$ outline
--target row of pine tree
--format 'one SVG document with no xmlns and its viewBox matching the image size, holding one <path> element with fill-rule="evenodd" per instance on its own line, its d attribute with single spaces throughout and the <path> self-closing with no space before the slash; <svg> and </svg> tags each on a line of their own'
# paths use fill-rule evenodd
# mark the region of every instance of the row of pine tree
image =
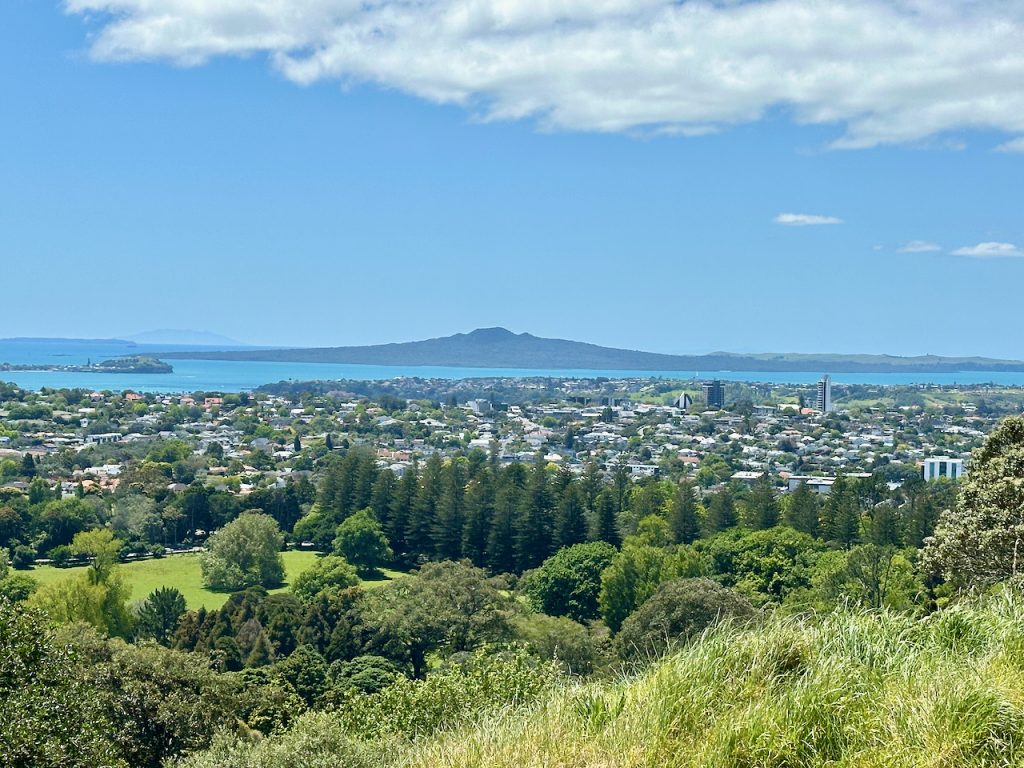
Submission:
<svg viewBox="0 0 1024 768">
<path fill-rule="evenodd" d="M 803 484 L 783 502 L 766 478 L 749 489 L 725 487 L 702 497 L 692 485 L 648 478 L 634 483 L 626 467 L 617 467 L 608 478 L 594 463 L 580 475 L 550 467 L 539 454 L 534 464 L 513 463 L 505 466 L 480 451 L 446 461 L 435 455 L 397 477 L 391 470 L 378 468 L 372 452 L 351 449 L 344 457 L 331 457 L 320 481 L 315 511 L 298 522 L 294 536 L 328 549 L 339 524 L 354 512 L 369 507 L 381 525 L 401 569 L 429 560 L 467 559 L 496 573 L 521 572 L 538 566 L 558 549 L 587 541 L 604 541 L 618 547 L 623 537 L 634 533 L 643 519 L 653 514 L 665 520 L 674 543 L 684 544 L 738 525 L 764 530 L 781 523 L 844 547 L 862 541 L 897 546 L 918 546 L 930 532 L 940 510 L 937 502 L 917 484 L 918 494 L 892 493 L 878 477 L 867 480 L 839 478 L 824 501 Z"/>
</svg>

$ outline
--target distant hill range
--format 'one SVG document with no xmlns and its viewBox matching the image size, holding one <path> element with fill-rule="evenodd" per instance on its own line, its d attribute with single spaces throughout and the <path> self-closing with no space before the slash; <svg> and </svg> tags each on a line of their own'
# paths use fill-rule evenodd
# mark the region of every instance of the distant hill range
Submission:
<svg viewBox="0 0 1024 768">
<path fill-rule="evenodd" d="M 526 333 L 516 334 L 503 328 L 489 328 L 428 340 L 367 346 L 179 352 L 162 354 L 163 358 L 381 365 L 540 369 L 574 369 L 699 372 L 730 371 L 818 371 L 830 373 L 918 372 L 927 373 L 973 371 L 1024 371 L 1024 361 L 1001 360 L 978 357 L 957 358 L 933 356 L 903 357 L 883 355 L 795 354 L 746 354 L 716 353 L 692 356 L 682 356 L 612 348 L 567 340 L 543 338 Z"/>
<path fill-rule="evenodd" d="M 186 345 L 222 347 L 241 347 L 246 345 L 228 337 L 206 331 L 199 331 L 187 329 L 159 329 L 142 332 L 128 336 L 130 340 L 142 345 Z"/>
</svg>

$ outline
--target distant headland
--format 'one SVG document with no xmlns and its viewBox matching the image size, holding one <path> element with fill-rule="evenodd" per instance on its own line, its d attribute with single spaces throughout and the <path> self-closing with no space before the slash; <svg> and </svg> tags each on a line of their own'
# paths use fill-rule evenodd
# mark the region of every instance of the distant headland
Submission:
<svg viewBox="0 0 1024 768">
<path fill-rule="evenodd" d="M 45 364 L 20 364 L 0 363 L 0 372 L 21 371 L 52 371 L 78 373 L 137 374 L 168 374 L 173 373 L 173 367 L 164 361 L 151 357 L 142 355 L 108 359 L 97 363 L 59 365 Z"/>
<path fill-rule="evenodd" d="M 388 366 L 424 366 L 535 369 L 626 370 L 699 372 L 728 371 L 818 371 L 834 373 L 952 373 L 968 371 L 1024 372 L 1024 361 L 976 357 L 914 356 L 776 353 L 742 354 L 719 352 L 702 355 L 673 355 L 615 348 L 562 339 L 544 338 L 497 327 L 420 341 L 363 346 L 215 351 L 209 349 L 166 353 L 162 357 L 177 359 L 358 364 Z"/>
</svg>

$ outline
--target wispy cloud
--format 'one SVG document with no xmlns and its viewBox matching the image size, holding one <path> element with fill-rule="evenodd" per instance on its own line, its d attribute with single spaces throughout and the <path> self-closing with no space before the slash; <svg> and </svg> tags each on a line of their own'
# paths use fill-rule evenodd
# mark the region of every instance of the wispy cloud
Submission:
<svg viewBox="0 0 1024 768">
<path fill-rule="evenodd" d="M 798 213 L 781 213 L 775 217 L 773 221 L 778 224 L 789 226 L 800 226 L 831 225 L 843 223 L 842 219 L 830 216 Z"/>
<path fill-rule="evenodd" d="M 942 250 L 940 245 L 928 241 L 918 240 L 913 240 L 898 248 L 896 252 L 903 253 L 918 253 L 937 252 Z"/>
<path fill-rule="evenodd" d="M 996 150 L 1000 152 L 1013 153 L 1024 153 L 1024 137 L 1020 137 L 1006 142 L 996 147 Z"/>
<path fill-rule="evenodd" d="M 953 255 L 977 258 L 1024 258 L 1024 250 L 1011 243 L 995 242 L 983 242 L 973 246 L 965 246 L 952 251 Z"/>
<path fill-rule="evenodd" d="M 535 119 L 546 127 L 586 131 L 694 134 L 757 121 L 780 107 L 798 123 L 841 127 L 844 132 L 833 146 L 853 148 L 890 143 L 917 143 L 963 129 L 989 129 L 1020 137 L 1024 132 L 1024 3 L 965 0 L 760 0 L 754 3 L 725 0 L 403 0 L 64 0 L 65 9 L 90 21 L 92 56 L 101 60 L 164 60 L 191 67 L 215 58 L 264 55 L 284 76 L 300 84 L 329 80 L 394 88 L 433 102 L 463 105 L 486 119 Z"/>
</svg>

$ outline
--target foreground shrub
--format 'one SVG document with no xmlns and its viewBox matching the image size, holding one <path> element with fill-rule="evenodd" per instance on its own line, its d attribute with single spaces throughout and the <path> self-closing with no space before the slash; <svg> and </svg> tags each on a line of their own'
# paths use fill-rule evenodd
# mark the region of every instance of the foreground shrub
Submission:
<svg viewBox="0 0 1024 768">
<path fill-rule="evenodd" d="M 118 752 L 131 767 L 159 766 L 168 758 L 207 747 L 218 730 L 235 726 L 239 706 L 238 687 L 233 677 L 216 673 L 203 656 L 167 649 L 153 643 L 134 645 L 118 640 L 109 641 L 86 629 L 66 628 L 65 633 L 76 653 L 79 664 L 75 674 L 87 682 L 91 695 L 98 701 L 113 722 L 106 736 L 117 745 Z"/>
<path fill-rule="evenodd" d="M 5 599 L 13 603 L 23 601 L 27 599 L 38 589 L 39 583 L 33 578 L 25 574 L 15 573 L 8 573 L 7 576 L 0 580 L 0 600 Z"/>
<path fill-rule="evenodd" d="M 520 650 L 515 649 L 496 654 L 484 649 L 469 655 L 460 663 L 453 663 L 419 681 L 399 677 L 392 685 L 372 695 L 353 694 L 340 704 L 338 714 L 351 733 L 367 738 L 392 733 L 412 738 L 443 729 L 450 729 L 498 707 L 515 707 L 532 700 L 558 677 L 554 666 L 539 663 Z"/>
<path fill-rule="evenodd" d="M 661 585 L 657 591 L 625 620 L 617 639 L 620 653 L 625 659 L 650 658 L 659 656 L 669 649 L 693 639 L 717 621 L 732 619 L 747 619 L 755 613 L 747 599 L 709 579 L 697 578 L 674 580 Z"/>
<path fill-rule="evenodd" d="M 480 650 L 464 659 L 461 664 L 452 664 L 419 681 L 400 677 L 393 684 L 373 694 L 349 693 L 334 711 L 307 713 L 284 733 L 256 742 L 224 736 L 208 751 L 182 763 L 191 768 L 270 768 L 333 768 L 340 765 L 356 768 L 390 765 L 415 741 L 477 722 L 498 710 L 511 711 L 536 700 L 558 677 L 553 665 L 539 664 L 518 649 L 497 653 Z"/>
<path fill-rule="evenodd" d="M 190 768 L 383 768 L 394 765 L 403 749 L 396 740 L 361 741 L 350 735 L 332 713 L 317 712 L 304 715 L 287 731 L 273 738 L 263 740 L 241 739 L 226 733 L 217 738 L 209 750 L 175 765 Z"/>
</svg>

